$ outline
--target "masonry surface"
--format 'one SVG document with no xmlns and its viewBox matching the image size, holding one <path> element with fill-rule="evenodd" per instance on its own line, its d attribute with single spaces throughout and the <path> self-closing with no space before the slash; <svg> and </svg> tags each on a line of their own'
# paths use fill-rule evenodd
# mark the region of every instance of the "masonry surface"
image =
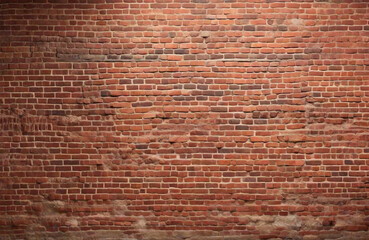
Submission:
<svg viewBox="0 0 369 240">
<path fill-rule="evenodd" d="M 0 8 L 0 239 L 49 240 L 53 239 L 84 240 L 106 239 L 115 240 L 224 240 L 283 239 L 296 240 L 348 239 L 369 240 L 369 2 L 364 0 L 308 0 L 304 1 L 266 0 L 1 0 Z"/>
</svg>

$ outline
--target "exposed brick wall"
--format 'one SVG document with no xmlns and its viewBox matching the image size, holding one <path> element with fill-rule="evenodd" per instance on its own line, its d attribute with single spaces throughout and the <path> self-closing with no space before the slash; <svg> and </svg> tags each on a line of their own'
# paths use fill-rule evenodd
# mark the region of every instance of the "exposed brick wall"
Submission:
<svg viewBox="0 0 369 240">
<path fill-rule="evenodd" d="M 268 0 L 2 0 L 0 6 L 1 49 L 0 60 L 0 239 L 131 239 L 171 240 L 320 239 L 369 239 L 369 2 L 365 0 L 310 0 L 304 1 Z"/>
</svg>

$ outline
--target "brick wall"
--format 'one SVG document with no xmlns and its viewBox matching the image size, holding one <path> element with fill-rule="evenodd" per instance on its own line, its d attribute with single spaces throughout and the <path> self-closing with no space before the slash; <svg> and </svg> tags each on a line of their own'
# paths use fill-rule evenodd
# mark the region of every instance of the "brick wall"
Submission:
<svg viewBox="0 0 369 240">
<path fill-rule="evenodd" d="M 208 239 L 215 240 L 292 239 L 310 240 L 333 239 L 368 239 L 369 213 L 369 2 L 365 0 L 309 0 L 303 1 L 271 0 L 2 0 L 0 6 L 1 49 L 0 57 L 0 239 L 66 239 L 185 240 Z"/>
</svg>

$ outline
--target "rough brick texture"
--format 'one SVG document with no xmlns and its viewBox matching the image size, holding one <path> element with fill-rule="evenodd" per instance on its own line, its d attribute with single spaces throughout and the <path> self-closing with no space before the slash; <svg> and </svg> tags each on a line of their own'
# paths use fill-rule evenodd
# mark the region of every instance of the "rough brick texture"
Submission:
<svg viewBox="0 0 369 240">
<path fill-rule="evenodd" d="M 30 239 L 203 240 L 294 239 L 298 240 L 347 239 L 368 240 L 369 233 L 369 1 L 363 0 L 121 0 L 1 0 L 0 9 L 1 46 L 0 63 L 0 240 Z"/>
</svg>

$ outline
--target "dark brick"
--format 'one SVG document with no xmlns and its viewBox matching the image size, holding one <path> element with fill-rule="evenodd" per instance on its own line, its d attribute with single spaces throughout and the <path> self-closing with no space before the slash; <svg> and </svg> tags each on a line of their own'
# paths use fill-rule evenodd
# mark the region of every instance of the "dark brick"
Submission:
<svg viewBox="0 0 369 240">
<path fill-rule="evenodd" d="M 247 31 L 255 31 L 255 26 L 251 25 L 246 25 L 248 26 L 244 26 L 244 30 Z"/>
</svg>

